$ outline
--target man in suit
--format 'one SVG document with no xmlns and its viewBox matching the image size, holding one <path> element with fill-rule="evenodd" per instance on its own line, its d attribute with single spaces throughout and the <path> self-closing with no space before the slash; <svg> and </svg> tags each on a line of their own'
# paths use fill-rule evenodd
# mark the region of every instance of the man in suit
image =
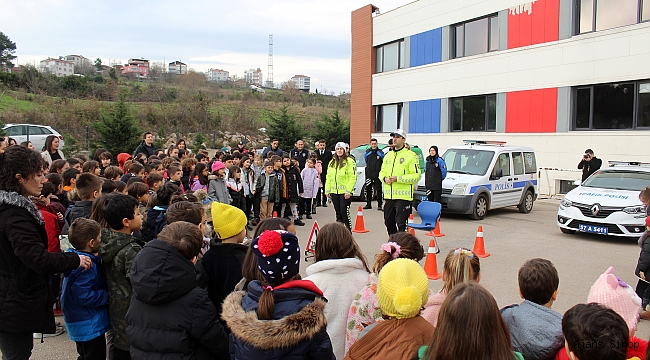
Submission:
<svg viewBox="0 0 650 360">
<path fill-rule="evenodd" d="M 322 170 L 320 178 L 323 185 L 324 185 L 326 181 L 327 171 L 329 163 L 332 159 L 332 155 L 331 151 L 327 150 L 326 146 L 326 142 L 324 139 L 320 139 L 318 144 L 316 152 L 317 160 L 321 162 Z M 316 206 L 320 206 L 327 207 L 327 199 L 323 190 L 324 189 L 320 187 L 316 199 Z"/>
</svg>

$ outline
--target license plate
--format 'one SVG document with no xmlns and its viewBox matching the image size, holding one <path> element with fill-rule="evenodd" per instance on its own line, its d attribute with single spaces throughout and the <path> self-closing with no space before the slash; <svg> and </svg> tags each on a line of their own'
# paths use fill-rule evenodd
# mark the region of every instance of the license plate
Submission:
<svg viewBox="0 0 650 360">
<path fill-rule="evenodd" d="M 600 234 L 608 234 L 608 227 L 596 226 L 583 224 L 579 224 L 579 230 L 583 232 L 595 233 Z"/>
<path fill-rule="evenodd" d="M 428 201 L 428 196 L 424 195 L 420 197 L 420 200 L 423 201 Z"/>
</svg>

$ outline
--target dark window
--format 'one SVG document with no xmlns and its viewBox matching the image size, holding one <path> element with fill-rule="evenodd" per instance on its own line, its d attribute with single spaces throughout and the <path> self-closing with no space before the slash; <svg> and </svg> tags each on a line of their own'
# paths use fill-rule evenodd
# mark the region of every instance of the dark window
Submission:
<svg viewBox="0 0 650 360">
<path fill-rule="evenodd" d="M 496 94 L 487 95 L 471 96 L 452 99 L 452 112 L 451 117 L 452 131 L 496 131 Z"/>
<path fill-rule="evenodd" d="M 378 73 L 400 69 L 405 67 L 405 47 L 403 39 L 392 43 L 385 44 L 376 48 L 376 72 Z"/>
<path fill-rule="evenodd" d="M 455 58 L 480 54 L 490 51 L 498 50 L 499 44 L 498 17 L 496 14 L 487 17 L 478 19 L 453 26 L 454 31 L 452 44 L 453 48 L 453 53 Z"/>
<path fill-rule="evenodd" d="M 7 136 L 20 136 L 25 135 L 23 126 L 13 126 L 5 129 Z"/>
<path fill-rule="evenodd" d="M 650 121 L 648 117 L 650 110 L 650 82 L 640 82 L 601 84 L 577 88 L 575 94 L 575 100 L 574 129 L 625 129 L 646 128 L 650 126 Z"/>
<path fill-rule="evenodd" d="M 645 8 L 649 0 L 575 0 L 578 7 L 577 15 L 578 13 L 578 33 L 582 33 L 603 30 L 633 24 L 648 19 L 648 12 Z"/>
<path fill-rule="evenodd" d="M 494 176 L 496 176 L 496 169 L 501 169 L 502 171 L 502 176 L 510 176 L 510 158 L 509 153 L 501 153 L 498 158 L 493 169 L 492 174 Z"/>
<path fill-rule="evenodd" d="M 401 127 L 402 121 L 402 103 L 393 104 L 381 105 L 375 106 L 375 132 L 391 132 Z"/>
</svg>

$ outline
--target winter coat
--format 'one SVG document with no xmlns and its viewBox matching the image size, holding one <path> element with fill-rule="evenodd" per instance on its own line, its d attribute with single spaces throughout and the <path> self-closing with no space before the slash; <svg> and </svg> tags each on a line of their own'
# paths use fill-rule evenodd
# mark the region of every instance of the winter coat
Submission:
<svg viewBox="0 0 650 360">
<path fill-rule="evenodd" d="M 644 360 L 647 358 L 645 356 L 647 351 L 648 345 L 648 341 L 639 338 L 634 336 L 629 336 L 629 345 L 627 348 L 627 353 L 625 358 L 629 360 L 637 360 L 639 359 Z M 570 360 L 565 347 L 562 347 L 558 352 L 554 359 L 557 360 Z"/>
<path fill-rule="evenodd" d="M 48 150 L 41 152 L 41 157 L 45 160 L 51 165 L 52 161 L 51 155 Z M 61 159 L 65 160 L 66 159 L 64 155 L 61 150 L 57 150 L 58 153 Z"/>
<path fill-rule="evenodd" d="M 326 194 L 353 194 L 357 178 L 355 161 L 348 157 L 342 164 L 340 168 L 336 165 L 335 159 L 331 160 L 328 166 L 328 171 L 326 176 L 325 191 Z"/>
<path fill-rule="evenodd" d="M 320 180 L 316 169 L 307 167 L 300 174 L 302 179 L 303 185 L 303 195 L 300 197 L 307 199 L 311 199 L 316 198 L 318 190 L 320 184 Z"/>
<path fill-rule="evenodd" d="M 273 290 L 275 307 L 272 320 L 258 320 L 256 312 L 258 302 L 263 291 L 260 282 L 256 280 L 249 283 L 248 292 L 233 292 L 224 300 L 222 317 L 226 322 L 232 331 L 230 338 L 230 352 L 232 360 L 267 360 L 292 359 L 335 360 L 330 339 L 326 331 L 327 320 L 323 312 L 327 302 L 321 297 L 322 293 L 312 285 L 313 290 L 299 287 Z"/>
<path fill-rule="evenodd" d="M 270 189 L 269 190 L 268 202 L 278 203 L 281 201 L 279 185 L 278 180 L 274 173 L 270 175 L 269 185 Z M 261 195 L 264 187 L 266 183 L 266 179 L 267 175 L 264 171 L 257 179 L 255 187 L 256 189 L 256 193 Z"/>
<path fill-rule="evenodd" d="M 132 289 L 130 279 L 131 274 L 130 272 L 131 266 L 137 254 L 142 248 L 131 235 L 104 229 L 102 232 L 99 254 L 102 260 L 102 269 L 106 277 L 109 293 L 109 314 L 113 337 L 114 346 L 121 350 L 129 351 L 130 347 L 126 337 L 125 329 L 126 325 L 125 321 L 125 317 L 131 301 Z"/>
<path fill-rule="evenodd" d="M 401 360 L 409 360 L 416 357 L 420 347 L 429 343 L 435 330 L 432 325 L 420 316 L 416 316 L 412 318 L 400 319 L 391 319 L 379 323 L 353 345 L 344 359 L 349 360 L 382 359 Z"/>
<path fill-rule="evenodd" d="M 382 312 L 379 305 L 376 293 L 377 291 L 378 280 L 377 275 L 371 273 L 368 277 L 368 281 L 366 285 L 360 292 L 356 294 L 352 302 L 348 313 L 346 335 L 346 340 L 345 349 L 346 353 L 356 341 L 367 326 L 377 322 L 383 321 Z"/>
<path fill-rule="evenodd" d="M 143 140 L 138 146 L 135 151 L 133 155 L 134 158 L 138 153 L 142 153 L 146 155 L 147 157 L 148 158 L 156 153 L 157 149 L 155 145 L 147 146 L 145 142 Z"/>
<path fill-rule="evenodd" d="M 88 341 L 102 335 L 111 329 L 108 311 L 109 296 L 106 281 L 102 271 L 99 256 L 71 248 L 67 252 L 90 257 L 93 266 L 87 270 L 79 268 L 66 272 L 63 279 L 62 292 L 60 300 L 67 331 L 71 340 L 79 342 Z"/>
<path fill-rule="evenodd" d="M 421 177 L 421 173 L 418 156 L 412 151 L 404 147 L 399 150 L 391 150 L 385 155 L 380 172 L 379 177 L 383 185 L 383 196 L 384 200 L 407 200 L 412 201 L 414 190 Z M 385 183 L 385 178 L 395 176 L 398 180 L 389 185 Z"/>
<path fill-rule="evenodd" d="M 298 150 L 296 146 L 290 151 L 289 155 L 291 158 L 296 157 L 299 165 L 300 170 L 301 170 L 305 169 L 306 161 L 307 160 L 309 156 L 309 152 L 308 150 L 303 148 L 303 150 Z"/>
<path fill-rule="evenodd" d="M 183 170 L 183 174 L 181 178 L 181 183 L 183 187 L 183 189 L 191 189 L 190 182 L 190 172 L 184 171 Z"/>
<path fill-rule="evenodd" d="M 68 234 L 68 230 L 71 224 L 78 218 L 90 218 L 92 211 L 92 207 L 93 201 L 89 200 L 81 200 L 75 202 L 72 208 L 68 211 L 66 211 L 64 219 L 65 223 L 61 232 L 64 236 Z"/>
<path fill-rule="evenodd" d="M 56 215 L 51 212 L 46 205 L 35 201 L 35 204 L 39 210 L 44 220 L 44 224 L 48 239 L 48 252 L 61 252 L 60 245 L 59 236 L 61 232 L 61 229 L 59 221 Z"/>
<path fill-rule="evenodd" d="M 381 168 L 383 161 L 384 156 L 384 152 L 378 148 L 376 149 L 368 148 L 364 155 L 364 159 L 366 163 L 365 172 L 365 179 L 378 179 Z"/>
<path fill-rule="evenodd" d="M 343 359 L 345 354 L 345 349 L 347 322 L 348 315 L 351 304 L 356 295 L 368 282 L 369 274 L 364 267 L 362 261 L 356 258 L 321 260 L 309 266 L 306 270 L 307 277 L 304 279 L 314 282 L 318 288 L 322 290 L 326 299 L 328 299 L 328 303 L 325 309 L 325 315 L 327 319 L 327 331 L 332 342 L 335 354 L 337 359 Z"/>
<path fill-rule="evenodd" d="M 42 215 L 32 201 L 16 193 L 0 190 L 0 305 L 0 323 L 4 332 L 28 332 L 55 333 L 55 324 L 53 310 L 54 299 L 48 279 L 49 275 L 69 271 L 78 267 L 80 263 L 77 254 L 48 252 L 48 239 Z"/>
<path fill-rule="evenodd" d="M 421 316 L 435 327 L 437 327 L 438 316 L 441 307 L 446 297 L 446 293 L 444 293 L 442 289 L 439 292 L 433 295 L 430 293 L 426 304 L 421 312 Z"/>
<path fill-rule="evenodd" d="M 594 156 L 590 161 L 581 160 L 577 167 L 578 169 L 582 170 L 582 176 L 581 181 L 583 182 L 592 174 L 602 167 L 602 160 Z"/>
<path fill-rule="evenodd" d="M 641 248 L 637 264 L 635 271 L 635 276 L 640 276 L 640 272 L 644 272 L 646 279 L 650 279 L 650 274 L 647 272 L 650 272 L 650 232 L 646 231 L 640 239 L 639 244 Z M 641 240 L 645 237 L 645 241 Z"/>
<path fill-rule="evenodd" d="M 166 213 L 168 206 L 155 206 L 147 211 L 147 226 L 146 239 L 142 239 L 146 242 L 157 238 L 158 233 L 167 225 L 166 218 Z"/>
<path fill-rule="evenodd" d="M 229 179 L 226 181 L 226 185 L 229 194 L 232 200 L 231 205 L 245 211 L 245 206 L 244 185 L 242 182 L 237 182 L 233 179 Z"/>
<path fill-rule="evenodd" d="M 246 197 L 253 197 L 254 194 L 252 193 L 255 189 L 255 183 L 258 176 L 255 171 L 251 168 L 248 169 L 242 168 L 242 180 L 244 187 L 244 192 Z"/>
<path fill-rule="evenodd" d="M 194 265 L 172 246 L 160 240 L 149 241 L 136 257 L 130 269 L 130 277 L 133 288 L 133 297 L 126 316 L 126 334 L 131 346 L 131 355 L 133 359 L 228 359 L 228 338 L 222 326 L 217 320 L 217 314 L 206 291 L 196 286 L 195 270 Z"/>
<path fill-rule="evenodd" d="M 502 309 L 501 313 L 504 320 L 509 329 L 513 350 L 521 353 L 525 359 L 536 360 L 542 360 L 553 359 L 556 354 L 564 345 L 564 337 L 562 331 L 562 315 L 550 309 L 525 299 L 521 304 L 508 306 Z"/>
<path fill-rule="evenodd" d="M 292 165 L 288 169 L 284 168 L 287 184 L 287 197 L 290 202 L 297 203 L 299 199 L 299 195 L 304 192 L 303 181 L 300 172 L 298 168 Z"/>
<path fill-rule="evenodd" d="M 225 180 L 222 178 L 217 177 L 209 180 L 208 192 L 208 196 L 214 201 L 230 205 L 232 203 L 232 199 L 227 188 Z"/>
<path fill-rule="evenodd" d="M 282 157 L 284 152 L 278 146 L 278 148 L 274 150 L 270 147 L 265 147 L 262 153 L 262 157 L 265 162 L 267 158 L 269 152 L 271 152 L 278 156 Z"/>
<path fill-rule="evenodd" d="M 427 190 L 434 191 L 438 191 L 442 190 L 442 182 L 446 177 L 447 171 L 446 164 L 443 159 L 438 156 L 429 156 L 426 158 L 425 169 L 425 186 Z"/>
<path fill-rule="evenodd" d="M 204 190 L 207 194 L 208 189 L 208 185 L 202 185 L 199 180 L 196 176 L 191 180 L 190 185 L 190 190 L 193 192 L 199 190 Z"/>
</svg>

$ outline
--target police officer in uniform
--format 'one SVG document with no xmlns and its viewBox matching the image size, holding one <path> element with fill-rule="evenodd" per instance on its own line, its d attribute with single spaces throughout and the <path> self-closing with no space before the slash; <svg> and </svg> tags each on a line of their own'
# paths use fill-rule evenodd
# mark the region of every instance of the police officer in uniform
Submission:
<svg viewBox="0 0 650 360">
<path fill-rule="evenodd" d="M 365 151 L 364 158 L 366 163 L 365 174 L 365 195 L 367 204 L 363 209 L 372 209 L 371 205 L 373 193 L 377 194 L 378 210 L 382 212 L 382 184 L 379 178 L 379 174 L 383 161 L 384 155 L 383 151 L 378 148 L 378 141 L 374 137 L 370 142 L 370 148 Z"/>
</svg>

